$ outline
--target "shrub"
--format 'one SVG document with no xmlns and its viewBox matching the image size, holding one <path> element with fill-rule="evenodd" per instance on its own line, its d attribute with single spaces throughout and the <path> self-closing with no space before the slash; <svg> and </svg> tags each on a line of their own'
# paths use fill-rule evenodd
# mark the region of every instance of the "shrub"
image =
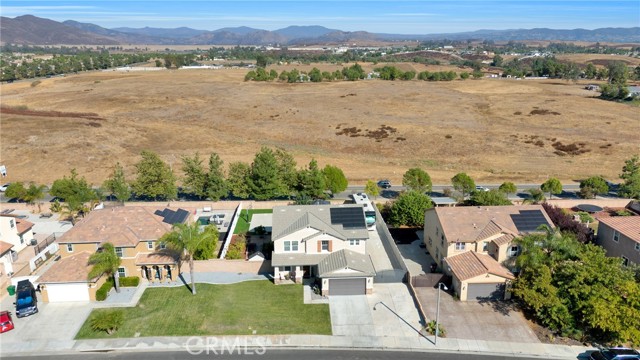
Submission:
<svg viewBox="0 0 640 360">
<path fill-rule="evenodd" d="M 122 324 L 124 319 L 122 310 L 107 310 L 103 311 L 94 312 L 91 317 L 90 323 L 92 330 L 98 332 L 105 331 L 109 335 L 113 334 Z"/>
<path fill-rule="evenodd" d="M 615 216 L 631 216 L 633 215 L 630 211 L 626 210 L 619 210 L 615 212 Z"/>
<path fill-rule="evenodd" d="M 593 241 L 593 234 L 590 228 L 583 224 L 574 220 L 572 216 L 568 215 L 560 208 L 543 202 L 542 205 L 551 220 L 561 231 L 570 232 L 576 235 L 577 240 L 583 243 L 588 243 Z"/>
<path fill-rule="evenodd" d="M 139 284 L 140 278 L 135 276 L 130 276 L 132 277 L 120 277 L 119 279 L 119 283 L 121 287 L 137 287 Z"/>
<path fill-rule="evenodd" d="M 31 87 L 35 87 L 41 83 L 41 81 L 39 80 L 35 80 L 37 81 L 33 81 L 30 85 Z"/>
<path fill-rule="evenodd" d="M 594 221 L 594 219 L 589 213 L 582 211 L 576 213 L 580 218 L 581 223 L 592 222 Z"/>
<path fill-rule="evenodd" d="M 113 286 L 113 280 L 109 278 L 96 292 L 96 300 L 99 301 L 103 301 L 106 299 L 109 292 Z"/>
<path fill-rule="evenodd" d="M 425 330 L 431 335 L 435 335 L 436 325 L 436 321 L 432 320 L 425 326 Z M 441 337 L 446 337 L 446 332 L 442 325 L 443 324 L 438 324 L 438 336 Z"/>
</svg>

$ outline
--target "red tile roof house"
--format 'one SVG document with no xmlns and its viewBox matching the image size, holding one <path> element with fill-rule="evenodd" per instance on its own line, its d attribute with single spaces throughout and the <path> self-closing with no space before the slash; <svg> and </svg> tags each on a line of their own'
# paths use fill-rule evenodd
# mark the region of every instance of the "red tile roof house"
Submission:
<svg viewBox="0 0 640 360">
<path fill-rule="evenodd" d="M 148 281 L 157 282 L 168 281 L 178 276 L 176 257 L 170 256 L 158 242 L 162 235 L 170 231 L 173 222 L 184 222 L 189 220 L 189 212 L 179 209 L 175 211 L 168 209 L 162 211 L 147 207 L 126 206 L 94 210 L 56 241 L 60 247 L 58 254 L 62 257 L 44 274 L 40 277 L 39 282 L 42 286 L 43 299 L 50 302 L 94 300 L 96 287 L 100 287 L 102 279 L 87 279 L 90 268 L 87 264 L 89 257 L 99 249 L 101 245 L 108 242 L 114 245 L 117 254 L 121 259 L 120 276 L 137 276 Z"/>
<path fill-rule="evenodd" d="M 640 216 L 618 216 L 616 217 L 605 217 L 599 219 L 598 232 L 596 242 L 605 249 L 608 256 L 621 258 L 623 263 L 628 266 L 635 264 L 640 264 Z"/>
<path fill-rule="evenodd" d="M 488 298 L 497 299 L 506 299 L 510 297 L 507 285 L 515 277 L 504 265 L 513 266 L 513 261 L 520 250 L 513 240 L 529 233 L 539 232 L 538 227 L 544 225 L 555 227 L 541 205 L 529 205 L 527 206 L 484 206 L 462 207 L 438 207 L 427 210 L 425 214 L 424 237 L 426 248 L 436 262 L 439 268 L 452 277 L 455 291 L 462 301 Z"/>
</svg>

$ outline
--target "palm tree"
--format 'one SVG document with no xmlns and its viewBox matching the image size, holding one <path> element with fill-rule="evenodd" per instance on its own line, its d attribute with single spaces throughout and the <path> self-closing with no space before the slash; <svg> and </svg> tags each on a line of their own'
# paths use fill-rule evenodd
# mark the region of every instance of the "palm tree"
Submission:
<svg viewBox="0 0 640 360">
<path fill-rule="evenodd" d="M 183 254 L 189 264 L 191 281 L 191 286 L 192 294 L 195 295 L 196 293 L 194 277 L 194 254 L 208 241 L 214 241 L 214 237 L 216 236 L 216 232 L 206 231 L 201 231 L 198 223 L 195 222 L 191 224 L 183 224 L 185 223 L 174 224 L 172 231 L 162 236 L 160 240 L 160 244 L 167 244 L 176 251 Z"/>
<path fill-rule="evenodd" d="M 93 267 L 89 273 L 88 279 L 92 279 L 103 274 L 107 274 L 107 276 L 112 276 L 114 280 L 114 284 L 116 292 L 120 292 L 119 275 L 118 269 L 121 263 L 121 259 L 116 254 L 114 246 L 110 243 L 104 243 L 99 251 L 91 255 L 89 259 L 89 265 L 93 265 Z"/>
<path fill-rule="evenodd" d="M 38 185 L 31 183 L 25 194 L 23 198 L 28 204 L 33 205 L 37 200 L 38 204 L 38 211 L 41 212 L 41 204 L 40 200 L 44 198 L 44 191 L 47 187 L 43 185 Z"/>
</svg>

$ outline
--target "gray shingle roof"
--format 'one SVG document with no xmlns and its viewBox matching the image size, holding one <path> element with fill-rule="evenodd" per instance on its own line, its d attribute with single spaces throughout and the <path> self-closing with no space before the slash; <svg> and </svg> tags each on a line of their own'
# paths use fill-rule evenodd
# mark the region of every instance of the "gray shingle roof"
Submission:
<svg viewBox="0 0 640 360">
<path fill-rule="evenodd" d="M 340 224 L 332 224 L 331 221 L 330 209 L 338 207 L 357 207 L 362 208 L 362 205 L 346 204 L 341 205 L 311 205 L 289 206 L 278 206 L 273 208 L 273 216 L 272 239 L 275 240 L 305 228 L 313 228 L 319 231 L 343 240 L 352 239 L 368 239 L 368 230 L 364 227 L 360 229 L 346 229 Z M 362 215 L 364 219 L 364 210 Z"/>
<path fill-rule="evenodd" d="M 325 257 L 330 254 L 315 254 L 293 253 L 273 253 L 271 263 L 272 266 L 289 266 L 312 265 L 316 265 Z"/>
<path fill-rule="evenodd" d="M 344 249 L 333 253 L 332 253 L 323 258 L 318 264 L 319 277 L 353 277 L 355 274 L 351 272 L 341 273 L 336 273 L 336 271 L 348 269 L 357 271 L 367 276 L 375 276 L 375 271 L 369 256 L 351 251 L 351 250 Z"/>
</svg>

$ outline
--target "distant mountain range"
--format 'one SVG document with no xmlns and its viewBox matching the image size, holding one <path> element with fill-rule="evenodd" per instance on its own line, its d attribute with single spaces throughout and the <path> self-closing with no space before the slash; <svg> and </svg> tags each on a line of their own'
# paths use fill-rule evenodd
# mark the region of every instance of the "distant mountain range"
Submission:
<svg viewBox="0 0 640 360">
<path fill-rule="evenodd" d="M 25 15 L 14 18 L 0 17 L 0 43 L 39 45 L 56 44 L 79 45 L 113 45 L 136 44 L 181 45 L 308 45 L 353 43 L 358 42 L 415 40 L 419 41 L 448 39 L 453 40 L 492 40 L 496 41 L 515 40 L 542 40 L 631 43 L 640 43 L 640 27 L 626 28 L 604 28 L 592 30 L 579 29 L 567 30 L 557 30 L 544 28 L 534 29 L 499 30 L 481 30 L 470 32 L 438 34 L 412 35 L 372 33 L 364 31 L 349 32 L 317 26 L 291 26 L 273 31 L 244 27 L 222 28 L 214 31 L 200 30 L 184 27 L 171 29 L 165 28 L 131 28 L 125 27 L 109 29 L 90 23 L 83 23 L 71 20 L 59 22 L 30 15 Z"/>
</svg>

